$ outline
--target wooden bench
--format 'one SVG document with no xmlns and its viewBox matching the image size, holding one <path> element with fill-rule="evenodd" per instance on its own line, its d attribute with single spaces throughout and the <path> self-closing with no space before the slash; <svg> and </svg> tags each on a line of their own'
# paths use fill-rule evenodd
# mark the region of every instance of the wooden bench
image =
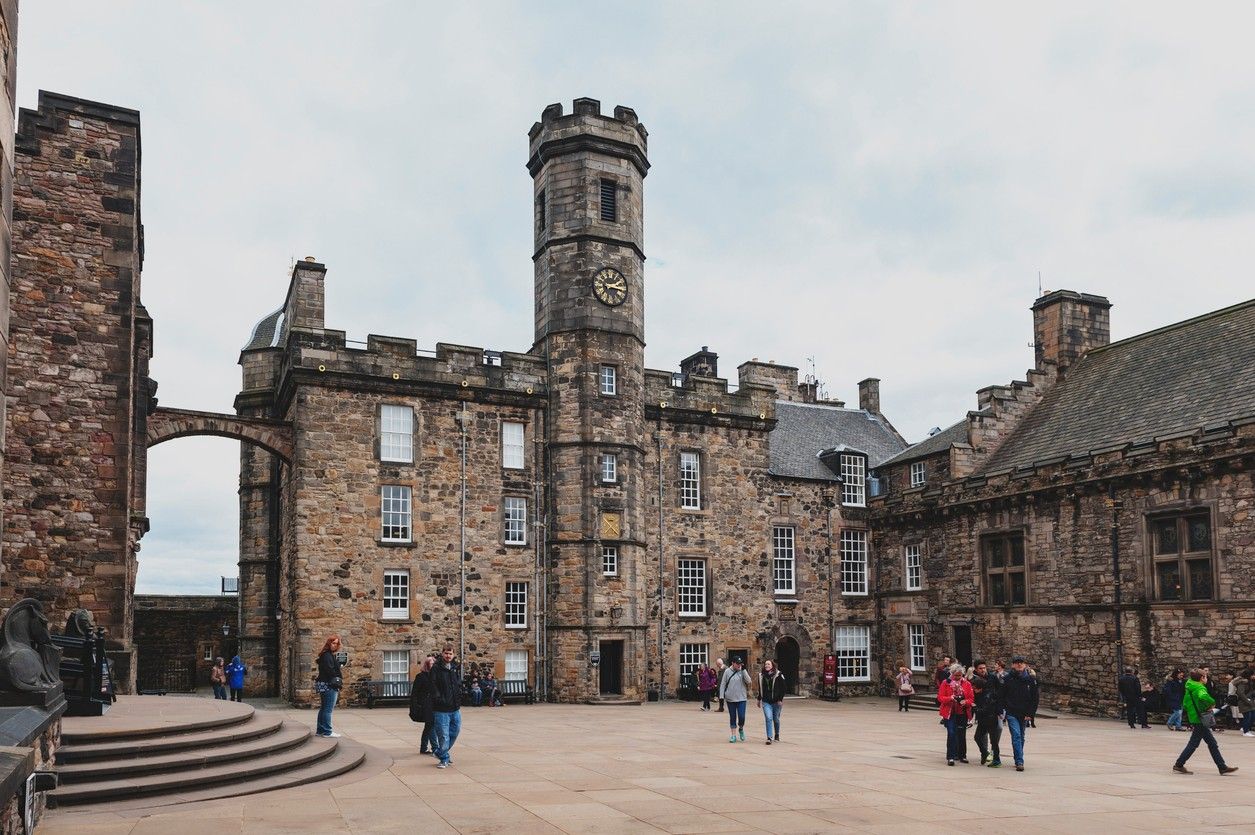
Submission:
<svg viewBox="0 0 1255 835">
<path fill-rule="evenodd" d="M 526 704 L 533 704 L 535 700 L 534 690 L 525 680 L 504 680 L 497 683 L 500 698 L 503 702 L 513 700 L 521 700 Z"/>
<path fill-rule="evenodd" d="M 411 680 L 397 681 L 366 680 L 357 682 L 356 687 L 357 698 L 365 700 L 367 708 L 373 708 L 376 703 L 385 703 L 408 704 L 410 696 L 412 684 Z"/>
</svg>

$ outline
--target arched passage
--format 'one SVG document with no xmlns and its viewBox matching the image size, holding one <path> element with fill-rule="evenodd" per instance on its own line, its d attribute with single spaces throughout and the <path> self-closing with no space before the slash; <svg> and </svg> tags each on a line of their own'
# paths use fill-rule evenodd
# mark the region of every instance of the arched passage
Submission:
<svg viewBox="0 0 1255 835">
<path fill-rule="evenodd" d="M 799 689 L 800 647 L 797 641 L 789 636 L 784 636 L 777 643 L 775 649 L 776 662 L 784 676 L 790 693 L 798 695 Z"/>
<path fill-rule="evenodd" d="M 225 414 L 159 407 L 147 417 L 147 446 L 151 447 L 169 440 L 182 437 L 210 435 L 231 438 L 262 447 L 288 463 L 292 459 L 294 443 L 291 423 L 261 418 L 247 418 Z"/>
</svg>

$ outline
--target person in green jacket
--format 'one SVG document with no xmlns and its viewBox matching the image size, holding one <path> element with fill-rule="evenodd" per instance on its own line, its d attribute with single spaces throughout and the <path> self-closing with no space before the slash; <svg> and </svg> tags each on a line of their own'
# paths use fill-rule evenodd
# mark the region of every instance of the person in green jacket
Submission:
<svg viewBox="0 0 1255 835">
<path fill-rule="evenodd" d="M 1200 743 L 1205 741 L 1221 776 L 1238 771 L 1237 766 L 1227 766 L 1220 751 L 1211 726 L 1215 721 L 1210 715 L 1216 702 L 1206 689 L 1207 676 L 1202 669 L 1192 669 L 1189 680 L 1185 683 L 1183 707 L 1187 720 L 1192 726 L 1191 738 L 1173 766 L 1173 771 L 1184 774 L 1193 773 L 1185 768 L 1185 764 L 1197 749 Z"/>
</svg>

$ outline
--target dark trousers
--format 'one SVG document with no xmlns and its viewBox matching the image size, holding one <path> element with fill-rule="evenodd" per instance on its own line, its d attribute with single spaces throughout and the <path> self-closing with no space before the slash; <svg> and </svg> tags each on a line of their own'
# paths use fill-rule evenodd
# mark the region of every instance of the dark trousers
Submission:
<svg viewBox="0 0 1255 835">
<path fill-rule="evenodd" d="M 712 696 L 715 691 L 709 690 L 702 690 L 701 693 L 703 700 L 703 709 L 709 710 Z"/>
<path fill-rule="evenodd" d="M 429 721 L 424 723 L 420 743 L 420 753 L 426 753 L 433 749 L 434 735 L 434 721 Z"/>
<path fill-rule="evenodd" d="M 230 701 L 242 702 L 242 688 L 238 688 L 232 687 L 230 689 L 231 697 Z"/>
<path fill-rule="evenodd" d="M 999 744 L 1002 730 L 997 715 L 978 719 L 976 723 L 975 740 L 983 762 L 988 754 L 992 752 L 992 762 L 1000 762 Z"/>
<path fill-rule="evenodd" d="M 898 700 L 899 704 L 898 707 L 899 711 L 909 711 L 909 704 L 911 696 L 909 695 L 899 695 Z"/>
<path fill-rule="evenodd" d="M 966 745 L 966 734 L 967 722 L 964 716 L 956 714 L 945 721 L 945 725 L 947 732 L 947 760 L 961 760 L 967 758 Z"/>
<path fill-rule="evenodd" d="M 1148 725 L 1146 703 L 1143 699 L 1138 701 L 1126 703 L 1126 716 L 1130 729 L 1139 725 Z"/>
<path fill-rule="evenodd" d="M 1192 727 L 1191 737 L 1186 746 L 1177 759 L 1175 765 L 1184 766 L 1199 746 L 1200 742 L 1206 742 L 1212 758 L 1218 769 L 1224 770 L 1226 765 L 1211 729 L 1203 725 L 1201 721 L 1195 723 Z"/>
</svg>

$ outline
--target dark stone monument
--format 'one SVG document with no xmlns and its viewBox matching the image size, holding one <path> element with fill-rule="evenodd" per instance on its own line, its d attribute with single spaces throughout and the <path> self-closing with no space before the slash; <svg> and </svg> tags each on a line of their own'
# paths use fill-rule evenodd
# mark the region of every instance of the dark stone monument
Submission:
<svg viewBox="0 0 1255 835">
<path fill-rule="evenodd" d="M 63 685 L 60 679 L 61 649 L 54 644 L 41 602 L 32 598 L 25 598 L 8 610 L 0 627 L 0 706 L 30 705 L 50 709 L 57 707 L 64 702 Z"/>
</svg>

